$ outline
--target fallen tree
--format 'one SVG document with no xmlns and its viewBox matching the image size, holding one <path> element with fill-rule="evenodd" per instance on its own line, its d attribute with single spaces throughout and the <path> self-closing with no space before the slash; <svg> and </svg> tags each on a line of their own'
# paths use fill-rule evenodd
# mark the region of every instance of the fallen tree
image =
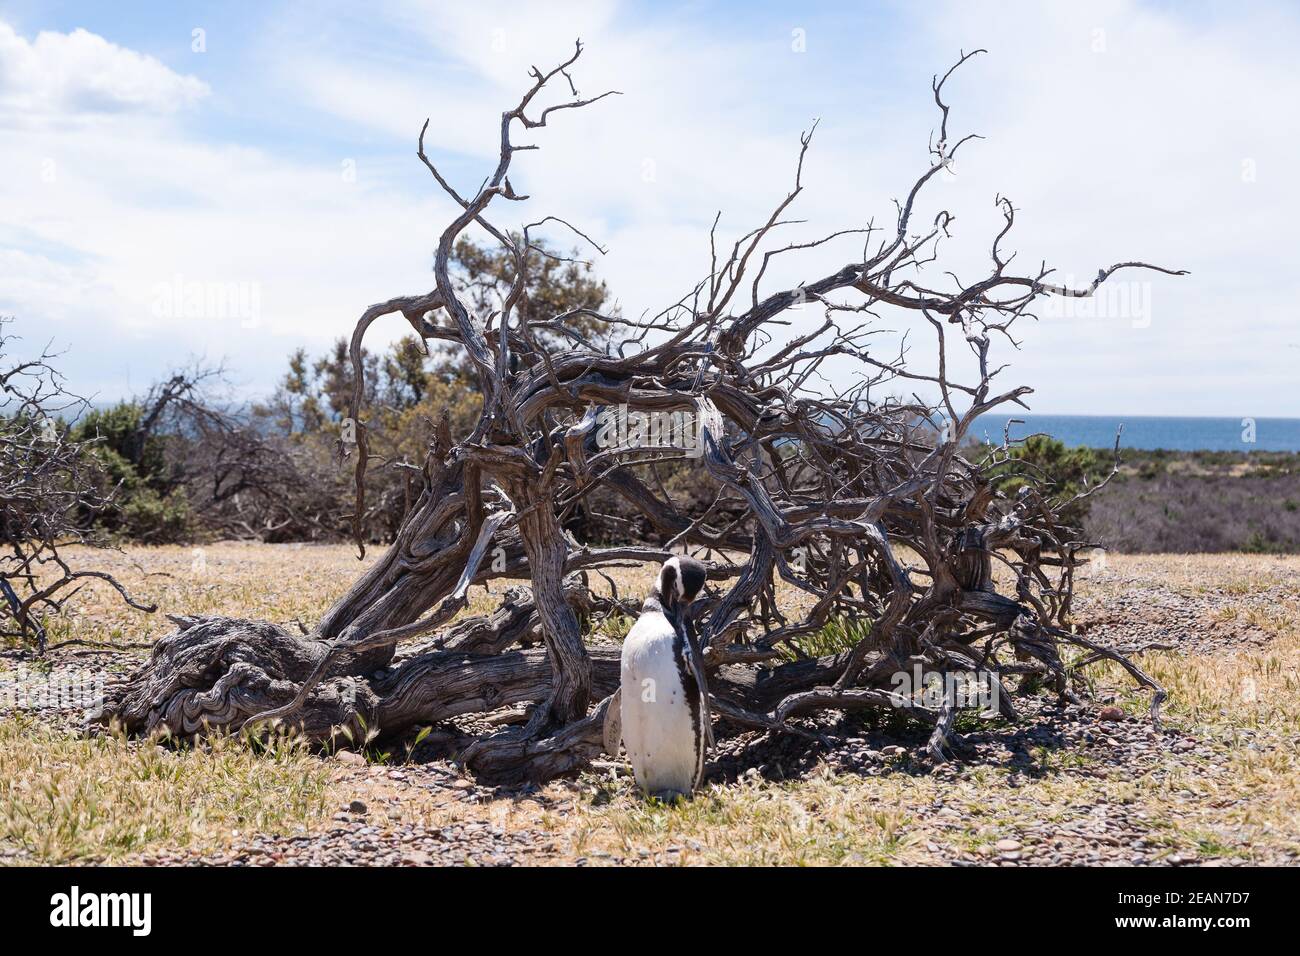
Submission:
<svg viewBox="0 0 1300 956">
<path fill-rule="evenodd" d="M 421 489 L 392 545 L 304 636 L 261 622 L 181 616 L 140 671 L 110 689 L 103 717 L 138 733 L 260 732 L 279 722 L 319 741 L 346 734 L 397 734 L 420 725 L 527 704 L 527 718 L 481 734 L 459 752 L 468 768 L 493 780 L 541 779 L 576 768 L 598 751 L 617 671 L 613 650 L 587 646 L 581 621 L 637 607 L 601 584 L 600 568 L 660 560 L 682 547 L 711 557 L 710 589 L 692 611 L 708 667 L 715 712 L 737 726 L 801 732 L 793 720 L 819 711 L 901 707 L 933 727 L 930 750 L 938 759 L 963 699 L 958 678 L 990 682 L 1001 714 L 1015 718 L 1014 695 L 1045 686 L 1064 696 L 1074 693 L 1071 654 L 1116 661 L 1151 692 L 1154 716 L 1165 692 L 1130 659 L 1081 635 L 1069 620 L 1074 581 L 1088 546 L 1031 472 L 1009 497 L 994 486 L 1012 462 L 1010 440 L 978 457 L 961 452 L 975 418 L 1006 404 L 1024 406 L 1028 387 L 996 388 L 991 352 L 1044 296 L 1086 297 L 1121 269 L 1168 270 L 1138 262 L 1117 262 L 1080 289 L 1056 283 L 1046 266 L 1029 275 L 1013 271 L 1004 244 L 1016 218 L 1010 200 L 996 200 L 1004 219 L 983 277 L 965 284 L 936 263 L 954 218 L 944 210 L 922 224 L 913 220 L 919 194 L 973 137 L 951 138 L 943 87 L 970 52 L 932 86 L 939 122 L 929 167 L 913 182 L 888 229 L 871 223 L 808 242 L 776 243 L 799 194 L 811 132 L 801 137 L 793 187 L 763 224 L 724 248 L 715 241 L 709 274 L 674 304 L 638 321 L 584 309 L 587 327 L 617 329 L 618 336 L 590 337 L 565 314 L 546 318 L 520 307 L 535 230 L 574 226 L 552 215 L 514 231 L 497 228 L 487 211 L 520 200 L 508 177 L 518 152 L 537 148 L 514 138 L 613 94 L 582 98 L 569 71 L 582 47 L 551 71 L 532 70 L 532 84 L 517 105 L 501 115 L 498 164 L 475 194 L 458 193 L 425 153 L 426 120 L 417 155 L 460 212 L 438 237 L 434 290 L 377 304 L 362 313 L 351 339 L 357 539 L 360 546 L 369 457 L 363 405 L 363 337 L 379 318 L 400 314 L 420 338 L 462 348 L 474 371 L 482 409 L 470 434 L 453 436 L 445 418 L 435 430 L 421 473 Z M 515 261 L 513 284 L 495 311 L 472 311 L 448 270 L 454 244 L 471 227 L 490 235 Z M 565 533 L 563 522 L 596 488 L 614 492 L 658 533 L 656 545 L 596 548 Z M 774 260 L 851 235 L 863 253 L 813 282 L 768 292 L 763 282 Z M 696 456 L 717 489 L 712 503 L 684 512 L 663 489 L 657 466 Z M 886 352 L 873 339 L 885 313 L 934 337 L 934 359 L 924 370 L 911 363 L 905 346 Z M 466 607 L 468 588 L 495 578 L 527 578 L 492 615 L 449 624 Z M 854 638 L 836 654 L 810 658 L 801 640 L 839 621 Z M 825 315 L 779 342 L 788 311 L 811 304 Z M 913 673 L 944 688 L 938 699 L 899 690 L 898 675 Z M 857 376 L 843 389 L 817 376 L 828 362 Z M 807 596 L 798 614 L 776 594 L 779 580 Z M 424 653 L 398 660 L 401 642 L 437 635 Z M 955 375 L 949 349 L 967 350 L 970 378 Z M 537 100 L 561 83 L 568 96 L 544 108 Z M 885 390 L 902 385 L 932 397 L 893 398 Z"/>
</svg>

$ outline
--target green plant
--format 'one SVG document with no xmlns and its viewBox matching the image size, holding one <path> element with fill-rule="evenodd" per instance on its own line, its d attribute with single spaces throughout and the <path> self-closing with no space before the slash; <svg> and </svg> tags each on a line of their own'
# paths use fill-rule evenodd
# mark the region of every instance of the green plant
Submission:
<svg viewBox="0 0 1300 956">
<path fill-rule="evenodd" d="M 1086 447 L 1069 447 L 1059 440 L 1043 435 L 1034 435 L 1011 449 L 1009 460 L 992 468 L 995 488 L 1007 495 L 1013 495 L 1036 479 L 1042 482 L 1057 503 L 1071 502 L 1060 509 L 1060 516 L 1068 525 L 1080 527 L 1090 507 L 1088 499 L 1071 501 L 1074 497 L 1103 479 L 1110 469 L 1094 450 Z"/>
<path fill-rule="evenodd" d="M 106 409 L 90 410 L 72 429 L 73 440 L 91 443 L 91 452 L 102 466 L 106 488 L 117 488 L 117 507 L 84 516 L 84 520 L 114 535 L 149 544 L 182 543 L 193 539 L 195 528 L 195 519 L 188 499 L 167 461 L 166 440 L 145 428 L 143 407 L 134 401 L 125 401 Z"/>
<path fill-rule="evenodd" d="M 596 627 L 595 632 L 620 643 L 624 640 L 635 622 L 633 618 L 627 615 L 616 614 L 608 616 Z"/>
<path fill-rule="evenodd" d="M 834 655 L 850 649 L 860 641 L 869 637 L 872 627 L 872 622 L 852 618 L 838 617 L 832 619 L 816 631 L 794 638 L 785 652 L 789 659 L 796 659 L 801 655 L 809 657 L 818 657 Z"/>
</svg>

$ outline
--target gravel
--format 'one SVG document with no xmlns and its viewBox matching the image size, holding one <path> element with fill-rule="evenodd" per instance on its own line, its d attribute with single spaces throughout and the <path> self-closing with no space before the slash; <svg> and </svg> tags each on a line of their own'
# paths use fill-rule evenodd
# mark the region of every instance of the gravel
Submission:
<svg viewBox="0 0 1300 956">
<path fill-rule="evenodd" d="M 1180 728 L 1159 728 L 1105 700 L 1091 705 L 1060 704 L 1045 696 L 1019 702 L 1021 722 L 978 724 L 949 738 L 950 761 L 937 764 L 926 754 L 926 728 L 888 716 L 822 715 L 802 725 L 825 739 L 815 742 L 794 734 L 720 733 L 705 782 L 786 781 L 825 771 L 864 778 L 907 775 L 959 782 L 981 769 L 998 769 L 1011 793 L 1048 773 L 1101 780 L 1168 780 L 1173 772 L 1209 773 L 1224 757 L 1212 742 Z M 541 827 L 543 810 L 562 818 L 574 811 L 583 787 L 573 781 L 509 790 L 480 787 L 443 759 L 392 766 L 372 766 L 360 755 L 345 750 L 331 757 L 335 782 L 346 795 L 319 826 L 288 834 L 231 833 L 229 846 L 215 853 L 173 849 L 142 854 L 126 862 L 150 865 L 318 866 L 359 865 L 456 865 L 501 866 L 555 862 L 645 864 L 666 860 L 634 849 L 624 859 L 596 849 L 575 860 L 569 838 Z M 1145 570 L 1110 570 L 1078 597 L 1076 613 L 1097 640 L 1127 650 L 1158 641 L 1184 653 L 1231 654 L 1256 651 L 1269 643 L 1269 633 L 1251 622 L 1249 611 L 1267 612 L 1293 600 L 1300 589 L 1300 574 L 1289 565 L 1279 567 L 1275 583 L 1246 592 L 1209 581 L 1205 587 L 1179 586 Z M 972 845 L 968 814 L 941 801 L 909 809 L 915 824 L 926 829 L 924 846 L 934 861 L 954 865 L 1237 865 L 1242 857 L 1212 849 L 1162 852 L 1151 821 L 1137 805 L 1100 799 L 1073 807 L 1066 819 L 1041 820 L 1025 810 L 1011 815 L 1003 831 Z M 54 664 L 110 673 L 129 669 L 140 659 L 134 654 L 97 654 L 69 647 L 54 654 Z M 41 711 L 41 719 L 71 729 L 79 722 L 69 712 Z M 1275 859 L 1250 859 L 1251 863 L 1297 864 L 1296 853 L 1279 849 Z M 1044 753 L 1077 758 L 1044 769 Z M 1204 799 L 1191 789 L 1176 792 L 1189 807 Z M 519 818 L 500 823 L 498 811 L 522 808 Z M 1243 731 L 1238 746 L 1268 749 Z M 21 661 L 7 652 L 2 667 L 15 668 Z M 669 847 L 667 862 L 681 849 Z"/>
</svg>

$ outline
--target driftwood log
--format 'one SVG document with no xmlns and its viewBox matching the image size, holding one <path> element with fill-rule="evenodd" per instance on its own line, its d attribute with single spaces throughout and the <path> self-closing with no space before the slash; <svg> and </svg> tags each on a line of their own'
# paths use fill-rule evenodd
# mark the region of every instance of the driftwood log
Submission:
<svg viewBox="0 0 1300 956">
<path fill-rule="evenodd" d="M 420 132 L 418 157 L 461 210 L 437 240 L 434 290 L 377 304 L 362 313 L 351 340 L 358 543 L 369 459 L 362 403 L 362 339 L 377 319 L 400 314 L 423 339 L 463 350 L 475 371 L 483 407 L 471 434 L 453 436 L 445 419 L 437 426 L 422 467 L 422 489 L 392 545 L 304 636 L 258 621 L 182 617 L 139 672 L 111 687 L 102 718 L 135 731 L 186 735 L 290 726 L 312 739 L 389 733 L 525 704 L 526 714 L 470 741 L 459 754 L 471 771 L 495 780 L 543 779 L 579 767 L 601 749 L 603 720 L 617 679 L 616 648 L 586 645 L 592 619 L 635 611 L 636 603 L 604 589 L 598 569 L 662 559 L 683 548 L 711 559 L 710 588 L 694 610 L 717 714 L 733 725 L 779 731 L 817 711 L 901 707 L 933 727 L 930 751 L 939 759 L 962 700 L 951 677 L 991 680 L 998 711 L 1014 719 L 1013 694 L 1044 688 L 1073 695 L 1072 658 L 1114 659 L 1151 692 L 1154 717 L 1165 692 L 1135 664 L 1079 633 L 1069 620 L 1074 580 L 1089 547 L 1033 473 L 1012 496 L 998 491 L 993 471 L 1013 461 L 1011 440 L 973 451 L 965 437 L 977 417 L 1005 405 L 1025 406 L 1027 387 L 997 388 L 992 352 L 1045 296 L 1088 296 L 1121 269 L 1178 273 L 1134 261 L 1111 265 L 1080 289 L 1054 283 L 1049 269 L 1016 273 L 1004 248 L 1016 214 L 1010 200 L 996 199 L 1006 223 L 993 241 L 986 274 L 967 284 L 938 264 L 939 247 L 954 223 L 948 211 L 915 222 L 918 196 L 973 136 L 951 136 L 943 87 L 971 52 L 932 85 L 939 118 L 928 167 L 911 185 L 888 228 L 871 223 L 801 244 L 776 241 L 799 194 L 812 132 L 802 135 L 792 188 L 764 223 L 725 247 L 715 241 L 709 273 L 681 298 L 654 316 L 584 315 L 610 331 L 601 342 L 573 330 L 572 315 L 525 319 L 525 252 L 542 226 L 578 229 L 552 215 L 512 233 L 493 224 L 487 211 L 520 200 L 507 175 L 520 152 L 538 147 L 514 139 L 612 94 L 582 98 L 570 74 L 581 44 L 567 61 L 547 72 L 534 69 L 528 92 L 500 118 L 500 159 L 476 193 L 460 194 L 429 158 Z M 470 228 L 486 231 L 517 263 L 513 286 L 492 315 L 471 314 L 448 271 L 452 245 Z M 660 536 L 653 544 L 601 548 L 573 539 L 564 522 L 600 488 L 613 492 Z M 765 288 L 771 262 L 851 235 L 862 255 L 795 288 Z M 684 511 L 664 489 L 659 468 L 670 462 L 703 469 L 717 492 L 710 506 Z M 525 579 L 491 615 L 455 622 L 471 585 L 504 578 Z M 876 330 L 911 322 L 934 344 L 928 366 L 913 364 L 908 349 L 876 349 Z M 857 637 L 832 656 L 811 657 L 800 639 L 846 621 L 841 632 Z M 938 700 L 899 690 L 900 673 L 943 679 Z M 808 609 L 796 614 L 776 594 L 778 580 L 806 594 Z M 424 653 L 398 659 L 401 642 L 434 635 Z M 792 326 L 786 314 L 801 306 L 822 312 L 820 321 Z M 951 374 L 951 349 L 967 351 L 968 381 Z M 819 372 L 835 363 L 838 387 Z M 891 389 L 926 393 L 898 399 Z"/>
</svg>

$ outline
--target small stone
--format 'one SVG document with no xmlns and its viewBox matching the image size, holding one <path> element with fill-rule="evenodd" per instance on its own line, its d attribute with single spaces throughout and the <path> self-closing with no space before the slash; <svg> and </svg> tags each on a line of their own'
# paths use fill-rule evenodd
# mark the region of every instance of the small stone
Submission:
<svg viewBox="0 0 1300 956">
<path fill-rule="evenodd" d="M 345 750 L 340 750 L 335 755 L 335 759 L 341 763 L 352 766 L 364 766 L 367 762 L 363 756 L 353 751 Z"/>
<path fill-rule="evenodd" d="M 472 789 L 474 785 L 470 780 L 463 778 L 458 778 L 451 783 L 452 788 L 460 790 L 467 790 Z"/>
<path fill-rule="evenodd" d="M 352 800 L 348 806 L 349 812 L 356 814 L 365 814 L 369 811 L 367 806 L 362 800 Z"/>
<path fill-rule="evenodd" d="M 1004 853 L 1017 851 L 1022 848 L 1022 843 L 1013 839 L 1003 839 L 996 842 L 996 850 Z"/>
</svg>

